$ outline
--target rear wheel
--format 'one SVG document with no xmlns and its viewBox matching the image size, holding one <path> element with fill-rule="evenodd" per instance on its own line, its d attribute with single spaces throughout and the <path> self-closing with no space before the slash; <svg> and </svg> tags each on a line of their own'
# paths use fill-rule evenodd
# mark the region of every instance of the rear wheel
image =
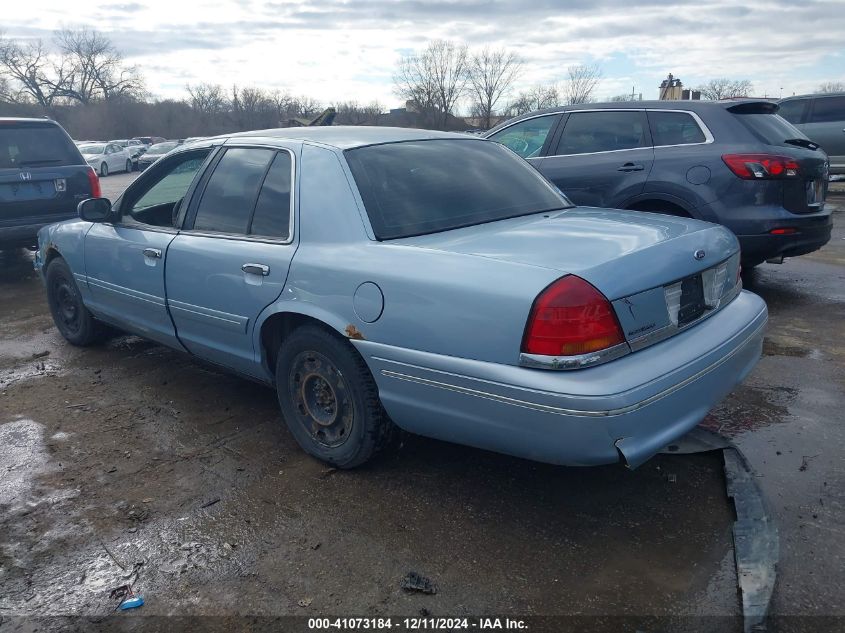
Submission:
<svg viewBox="0 0 845 633">
<path fill-rule="evenodd" d="M 101 165 L 100 170 L 100 176 L 103 177 L 108 176 L 109 171 L 108 166 L 104 161 Z"/>
<path fill-rule="evenodd" d="M 319 326 L 307 325 L 294 330 L 283 342 L 279 350 L 276 367 L 276 384 L 278 397 L 284 418 L 289 429 L 302 448 L 314 457 L 340 468 L 351 468 L 365 463 L 386 447 L 398 434 L 398 430 L 388 417 L 381 404 L 375 382 L 366 364 L 349 342 Z"/>
<path fill-rule="evenodd" d="M 55 324 L 57 328 L 64 338 L 73 345 L 86 346 L 100 340 L 103 334 L 103 327 L 94 318 L 84 305 L 79 291 L 69 267 L 61 257 L 57 257 L 50 262 L 45 275 L 49 308 Z"/>
</svg>

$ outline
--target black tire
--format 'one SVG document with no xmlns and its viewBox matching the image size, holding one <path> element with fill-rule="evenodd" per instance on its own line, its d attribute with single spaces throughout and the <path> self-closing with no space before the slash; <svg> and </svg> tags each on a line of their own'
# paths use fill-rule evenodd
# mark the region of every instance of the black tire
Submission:
<svg viewBox="0 0 845 633">
<path fill-rule="evenodd" d="M 276 367 L 276 385 L 279 402 L 287 426 L 301 447 L 312 456 L 339 468 L 352 468 L 367 462 L 392 443 L 398 437 L 399 431 L 389 418 L 380 402 L 376 384 L 365 362 L 349 342 L 324 328 L 314 325 L 307 325 L 296 329 L 284 340 L 279 350 Z"/>
<path fill-rule="evenodd" d="M 58 330 L 67 341 L 76 346 L 88 346 L 100 340 L 104 333 L 104 328 L 85 307 L 69 266 L 60 256 L 49 262 L 46 273 L 47 298 L 52 317 Z"/>
<path fill-rule="evenodd" d="M 127 173 L 131 173 L 132 171 L 132 163 L 131 159 L 126 161 L 125 168 L 125 172 Z"/>
<path fill-rule="evenodd" d="M 100 177 L 104 177 L 108 176 L 109 172 L 108 166 L 104 161 L 101 165 L 100 170 Z"/>
</svg>

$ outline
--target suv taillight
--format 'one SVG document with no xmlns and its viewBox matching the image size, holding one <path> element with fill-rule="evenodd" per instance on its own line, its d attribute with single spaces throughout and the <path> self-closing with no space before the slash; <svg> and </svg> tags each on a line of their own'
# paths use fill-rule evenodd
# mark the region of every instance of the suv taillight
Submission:
<svg viewBox="0 0 845 633">
<path fill-rule="evenodd" d="M 91 191 L 91 198 L 98 198 L 102 197 L 100 182 L 98 176 L 95 171 L 92 167 L 88 166 L 88 170 L 87 174 Z"/>
<path fill-rule="evenodd" d="M 722 159 L 735 175 L 743 179 L 753 180 L 758 179 L 779 179 L 799 177 L 799 165 L 794 159 L 785 156 L 762 154 L 728 154 L 722 156 Z"/>
<path fill-rule="evenodd" d="M 530 312 L 522 343 L 522 353 L 555 356 L 574 356 L 602 350 L 624 342 L 623 333 L 609 300 L 589 283 L 573 274 L 555 281 L 536 298 Z"/>
</svg>

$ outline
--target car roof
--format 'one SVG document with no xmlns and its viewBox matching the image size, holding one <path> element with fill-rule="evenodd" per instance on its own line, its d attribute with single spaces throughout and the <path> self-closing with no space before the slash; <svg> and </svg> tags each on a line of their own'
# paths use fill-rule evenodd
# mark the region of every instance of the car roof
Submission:
<svg viewBox="0 0 845 633">
<path fill-rule="evenodd" d="M 224 135 L 214 138 L 225 139 L 236 139 L 255 138 L 310 141 L 344 150 L 370 145 L 405 141 L 443 139 L 466 139 L 479 138 L 462 133 L 455 133 L 409 128 L 369 126 L 316 126 L 314 127 L 297 127 L 260 130 Z"/>
<path fill-rule="evenodd" d="M 38 123 L 54 125 L 58 125 L 56 121 L 48 118 L 22 117 L 0 117 L 0 123 Z"/>
<path fill-rule="evenodd" d="M 816 93 L 800 95 L 793 95 L 779 100 L 779 102 L 783 102 L 791 100 L 802 99 L 818 98 L 831 97 L 841 97 L 845 96 L 845 92 L 833 92 L 829 93 Z"/>
</svg>

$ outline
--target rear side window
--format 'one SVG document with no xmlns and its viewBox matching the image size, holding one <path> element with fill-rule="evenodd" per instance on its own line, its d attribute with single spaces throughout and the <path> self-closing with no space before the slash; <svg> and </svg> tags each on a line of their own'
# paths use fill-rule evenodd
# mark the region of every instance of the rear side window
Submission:
<svg viewBox="0 0 845 633">
<path fill-rule="evenodd" d="M 814 102 L 808 122 L 816 123 L 833 122 L 840 122 L 845 121 L 845 96 L 837 96 L 835 97 L 817 97 Z"/>
<path fill-rule="evenodd" d="M 264 236 L 285 239 L 289 238 L 290 224 L 292 166 L 290 153 L 284 151 L 277 154 L 266 176 L 258 198 L 249 231 L 253 235 Z"/>
<path fill-rule="evenodd" d="M 806 136 L 789 122 L 777 114 L 763 113 L 750 113 L 746 114 L 733 112 L 733 114 L 743 125 L 749 131 L 761 142 L 770 145 L 790 145 L 785 141 L 800 139 L 807 140 Z"/>
<path fill-rule="evenodd" d="M 649 111 L 648 115 L 654 146 L 680 145 L 702 143 L 706 141 L 705 135 L 694 118 L 688 112 Z"/>
<path fill-rule="evenodd" d="M 565 155 L 622 150 L 648 146 L 645 128 L 645 119 L 642 112 L 597 111 L 595 112 L 575 112 L 570 114 L 557 148 L 554 154 Z"/>
<path fill-rule="evenodd" d="M 197 230 L 230 233 L 246 234 L 262 181 L 275 154 L 275 150 L 261 149 L 229 148 L 215 168 L 208 182 L 197 210 L 193 228 Z"/>
<path fill-rule="evenodd" d="M 793 99 L 795 100 L 784 101 L 779 104 L 778 114 L 787 121 L 793 124 L 801 123 L 805 115 L 805 113 L 809 100 L 805 99 Z"/>
<path fill-rule="evenodd" d="M 377 239 L 390 239 L 436 232 L 571 206 L 565 198 L 554 191 L 533 168 L 496 143 L 482 140 L 437 140 L 398 142 L 347 150 L 345 154 Z"/>
<path fill-rule="evenodd" d="M 0 168 L 18 168 L 85 164 L 78 151 L 66 134 L 57 126 L 50 124 L 42 124 L 0 123 Z"/>
</svg>

